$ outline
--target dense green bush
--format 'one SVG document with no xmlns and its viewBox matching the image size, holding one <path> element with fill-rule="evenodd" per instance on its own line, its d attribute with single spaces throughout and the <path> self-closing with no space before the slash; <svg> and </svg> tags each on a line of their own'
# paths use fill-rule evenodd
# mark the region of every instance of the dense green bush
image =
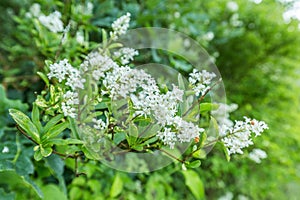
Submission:
<svg viewBox="0 0 300 200">
<path fill-rule="evenodd" d="M 272 0 L 265 0 L 258 4 L 251 1 L 237 0 L 235 4 L 226 0 L 204 1 L 178 1 L 174 0 L 156 1 L 90 1 L 94 4 L 93 13 L 88 13 L 82 6 L 80 10 L 73 9 L 78 5 L 88 6 L 87 4 L 77 0 L 61 2 L 56 0 L 49 2 L 39 1 L 43 12 L 48 14 L 57 9 L 63 14 L 62 19 L 66 25 L 72 19 L 69 37 L 74 38 L 78 32 L 82 33 L 89 42 L 79 45 L 71 39 L 61 46 L 61 38 L 54 34 L 48 34 L 46 28 L 26 18 L 25 14 L 34 2 L 21 0 L 0 2 L 2 28 L 1 35 L 0 77 L 2 84 L 0 88 L 0 111 L 1 115 L 0 130 L 1 145 L 0 170 L 0 196 L 4 199 L 23 199 L 38 199 L 43 195 L 45 199 L 175 199 L 200 199 L 205 192 L 206 199 L 217 199 L 223 195 L 232 193 L 235 199 L 243 199 L 243 196 L 253 199 L 295 199 L 299 196 L 300 178 L 299 170 L 300 160 L 298 154 L 300 150 L 299 121 L 299 68 L 300 38 L 296 20 L 287 23 L 281 18 L 286 6 Z M 33 144 L 16 131 L 13 120 L 8 116 L 8 109 L 13 108 L 29 113 L 29 107 L 36 97 L 45 87 L 37 71 L 48 72 L 44 65 L 44 60 L 58 61 L 68 57 L 74 63 L 80 63 L 82 56 L 92 50 L 102 38 L 101 28 L 109 29 L 113 20 L 129 11 L 132 15 L 131 28 L 140 27 L 161 27 L 173 29 L 184 33 L 195 39 L 213 56 L 225 82 L 227 101 L 239 104 L 239 110 L 233 114 L 234 118 L 240 118 L 245 115 L 266 121 L 271 129 L 261 138 L 255 141 L 256 147 L 266 151 L 269 157 L 258 164 L 247 158 L 252 149 L 242 155 L 233 156 L 230 162 L 226 161 L 219 145 L 203 160 L 199 168 L 183 172 L 178 164 L 174 164 L 158 171 L 144 174 L 130 174 L 119 172 L 109 168 L 97 161 L 86 160 L 82 163 L 78 161 L 78 172 L 85 172 L 85 176 L 74 177 L 74 160 L 53 155 L 38 162 L 33 159 Z M 191 70 L 189 64 L 174 55 L 166 56 L 160 51 L 153 51 L 146 59 L 167 64 L 186 74 Z M 9 153 L 3 153 L 4 146 L 9 148 Z"/>
</svg>

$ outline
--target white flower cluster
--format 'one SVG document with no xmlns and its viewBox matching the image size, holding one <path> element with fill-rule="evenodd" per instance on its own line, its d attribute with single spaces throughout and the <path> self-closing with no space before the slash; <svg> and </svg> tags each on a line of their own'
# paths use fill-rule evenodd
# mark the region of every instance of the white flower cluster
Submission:
<svg viewBox="0 0 300 200">
<path fill-rule="evenodd" d="M 61 32 L 63 32 L 64 28 L 63 22 L 61 20 L 61 13 L 57 11 L 56 11 L 52 13 L 51 12 L 48 16 L 42 15 L 38 17 L 40 18 L 38 18 L 40 22 L 52 32 L 56 33 Z"/>
<path fill-rule="evenodd" d="M 229 1 L 226 6 L 229 11 L 234 12 L 238 11 L 239 7 L 237 3 L 234 1 Z"/>
<path fill-rule="evenodd" d="M 250 152 L 248 156 L 249 158 L 250 159 L 257 163 L 261 163 L 261 160 L 267 158 L 267 153 L 264 151 L 260 149 L 253 149 L 252 152 Z"/>
<path fill-rule="evenodd" d="M 68 116 L 72 118 L 75 118 L 77 114 L 76 115 L 76 110 L 75 106 L 79 104 L 78 94 L 77 89 L 82 89 L 84 88 L 84 84 L 86 80 L 82 77 L 81 72 L 70 64 L 66 58 L 58 63 L 51 64 L 49 67 L 50 71 L 47 75 L 49 79 L 54 78 L 58 79 L 60 83 L 64 81 L 65 85 L 70 87 L 72 91 L 68 91 L 63 95 L 64 101 L 61 106 L 63 112 L 65 116 Z"/>
<path fill-rule="evenodd" d="M 201 72 L 196 69 L 193 69 L 193 72 L 189 74 L 189 82 L 192 87 L 194 92 L 195 92 L 196 96 L 202 95 L 210 88 L 209 84 L 210 86 L 212 79 L 216 77 L 216 74 L 211 72 L 205 71 L 207 70 L 202 70 Z"/>
<path fill-rule="evenodd" d="M 65 101 L 63 102 L 62 103 L 61 107 L 63 112 L 65 116 L 70 116 L 68 117 L 75 118 L 76 116 L 76 108 L 74 106 L 79 104 L 78 93 L 70 91 L 67 91 L 63 96 Z"/>
<path fill-rule="evenodd" d="M 126 48 L 122 48 L 118 51 L 114 52 L 114 55 L 118 58 L 120 58 L 121 64 L 124 65 L 128 64 L 131 60 L 132 61 L 134 56 L 138 55 L 138 51 L 132 48 L 130 48 L 124 47 Z"/>
<path fill-rule="evenodd" d="M 235 121 L 235 123 L 233 127 L 229 127 L 225 125 L 223 125 L 220 129 L 220 136 L 222 137 L 222 141 L 226 147 L 229 154 L 234 154 L 236 153 L 243 154 L 243 153 L 242 149 L 249 146 L 253 144 L 252 138 L 252 134 L 253 132 L 255 137 L 260 136 L 262 132 L 266 129 L 268 129 L 268 127 L 266 123 L 262 121 L 258 121 L 255 119 L 252 120 L 244 116 L 245 120 L 243 121 Z"/>
<path fill-rule="evenodd" d="M 181 142 L 179 143 L 185 142 L 189 142 L 193 139 L 199 136 L 200 133 L 204 131 L 204 129 L 200 128 L 192 123 L 193 122 L 188 122 L 184 121 L 181 117 L 177 116 L 175 116 L 173 124 L 174 128 L 173 132 L 171 128 L 164 128 L 164 131 L 159 131 L 157 135 L 162 141 L 164 145 L 168 145 L 172 150 L 174 147 L 176 142 Z"/>
<path fill-rule="evenodd" d="M 94 6 L 93 3 L 89 2 L 85 2 L 87 3 L 83 5 L 81 4 L 77 4 L 74 8 L 74 13 L 78 14 L 79 15 L 91 15 L 93 14 L 93 10 Z"/>
<path fill-rule="evenodd" d="M 133 108 L 135 109 L 135 116 L 140 115 L 146 117 L 152 115 L 158 124 L 164 127 L 164 131 L 159 131 L 157 136 L 162 140 L 165 145 L 169 145 L 171 149 L 174 148 L 175 142 L 189 142 L 200 134 L 204 130 L 190 122 L 185 121 L 176 114 L 178 110 L 178 104 L 182 99 L 184 91 L 179 89 L 177 86 L 173 85 L 172 90 L 168 91 L 164 94 L 161 93 L 155 80 L 149 74 L 142 70 L 137 69 L 133 69 L 127 66 L 120 66 L 106 62 L 108 65 L 101 65 L 101 76 L 97 77 L 104 77 L 102 82 L 106 89 L 101 93 L 107 93 L 114 100 L 121 98 L 130 98 L 133 104 Z"/>
<path fill-rule="evenodd" d="M 219 200 L 232 200 L 234 196 L 232 192 L 227 192 L 222 196 L 217 199 Z"/>
<path fill-rule="evenodd" d="M 109 33 L 112 40 L 116 40 L 120 37 L 118 36 L 124 35 L 129 27 L 130 18 L 131 14 L 129 13 L 125 13 L 127 14 L 122 16 L 112 23 L 112 27 L 113 31 Z"/>
<path fill-rule="evenodd" d="M 93 52 L 89 54 L 86 59 L 80 66 L 81 69 L 86 72 L 90 70 L 93 77 L 97 82 L 98 80 L 105 77 L 105 72 L 118 67 L 117 63 L 114 62 L 111 58 L 106 55 L 102 55 L 98 52 Z"/>
<path fill-rule="evenodd" d="M 94 128 L 99 130 L 103 130 L 106 129 L 107 124 L 101 119 L 98 119 L 98 120 L 94 118 L 93 119 L 92 121 L 94 122 Z"/>
<path fill-rule="evenodd" d="M 39 16 L 41 12 L 41 8 L 40 4 L 36 3 L 35 3 L 29 8 L 29 12 L 28 12 L 24 15 L 29 18 L 33 17 L 37 17 Z"/>
<path fill-rule="evenodd" d="M 99 52 L 91 52 L 80 66 L 80 70 L 73 67 L 66 59 L 49 66 L 50 71 L 48 74 L 49 79 L 56 78 L 59 82 L 70 88 L 63 96 L 62 109 L 65 116 L 75 118 L 79 100 L 78 89 L 84 89 L 85 80 L 83 74 L 91 74 L 93 79 L 101 86 L 100 93 L 109 95 L 112 100 L 125 99 L 130 99 L 132 102 L 135 116 L 142 116 L 153 119 L 163 128 L 156 133 L 163 143 L 171 148 L 178 142 L 189 142 L 200 135 L 204 130 L 191 122 L 184 121 L 178 114 L 179 102 L 183 102 L 183 97 L 184 91 L 180 89 L 176 85 L 172 85 L 172 89 L 163 93 L 152 76 L 143 70 L 137 69 L 133 69 L 128 66 L 120 66 L 107 55 Z M 204 71 L 200 72 L 195 69 L 190 76 L 190 83 L 199 94 L 203 92 L 207 88 L 215 74 Z M 129 25 L 130 14 L 126 14 L 114 22 L 112 26 L 113 30 L 111 34 L 113 39 L 125 33 Z M 121 65 L 128 64 L 138 52 L 130 48 L 122 48 L 113 55 L 121 59 Z M 92 121 L 95 129 L 104 130 L 107 128 L 107 124 L 101 119 L 94 118 Z"/>
<path fill-rule="evenodd" d="M 180 143 L 181 142 L 190 142 L 192 138 L 193 139 L 197 137 L 198 137 L 201 132 L 204 132 L 204 129 L 199 127 L 195 125 L 191 122 L 184 121 L 183 119 L 177 116 L 174 119 L 174 124 L 176 128 L 178 131 L 177 137 Z"/>
<path fill-rule="evenodd" d="M 57 78 L 59 82 L 66 80 L 66 85 L 71 87 L 73 91 L 77 89 L 83 89 L 84 87 L 84 85 L 83 85 L 86 80 L 85 79 L 81 77 L 81 72 L 70 64 L 66 58 L 58 63 L 51 64 L 49 67 L 50 71 L 48 74 L 48 78 L 50 79 L 53 78 Z"/>
<path fill-rule="evenodd" d="M 61 14 L 59 11 L 55 11 L 51 13 L 47 16 L 41 12 L 41 8 L 39 4 L 35 3 L 30 7 L 29 11 L 25 15 L 30 18 L 33 17 L 37 17 L 41 24 L 42 24 L 52 32 L 55 33 L 62 32 L 64 31 L 64 27 L 63 23 L 61 19 Z"/>
</svg>

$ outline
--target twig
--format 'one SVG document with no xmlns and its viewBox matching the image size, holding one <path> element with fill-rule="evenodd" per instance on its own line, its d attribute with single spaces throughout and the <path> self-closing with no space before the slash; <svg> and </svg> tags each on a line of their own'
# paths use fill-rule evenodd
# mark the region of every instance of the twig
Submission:
<svg viewBox="0 0 300 200">
<path fill-rule="evenodd" d="M 180 159 L 166 151 L 162 149 L 158 149 L 161 151 L 171 157 L 182 163 L 185 163 L 185 161 Z"/>
<path fill-rule="evenodd" d="M 27 135 L 28 134 L 24 132 L 19 126 L 20 125 L 16 125 L 17 129 L 28 139 L 30 140 L 37 145 L 39 145 L 39 143 L 34 140 L 31 136 Z"/>
</svg>

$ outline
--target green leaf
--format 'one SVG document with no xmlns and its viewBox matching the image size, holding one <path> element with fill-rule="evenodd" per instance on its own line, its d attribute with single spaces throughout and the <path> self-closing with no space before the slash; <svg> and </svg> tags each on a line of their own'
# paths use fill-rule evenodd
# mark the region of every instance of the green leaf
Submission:
<svg viewBox="0 0 300 200">
<path fill-rule="evenodd" d="M 42 199 L 43 197 L 43 195 L 39 189 L 35 186 L 33 182 L 27 179 L 23 176 L 21 176 L 18 174 L 13 170 L 0 170 L 0 185 L 6 185 L 9 189 L 10 191 L 14 191 L 18 196 L 20 195 L 24 199 L 30 199 L 28 198 L 37 199 Z"/>
<path fill-rule="evenodd" d="M 45 126 L 44 129 L 44 133 L 48 132 L 50 128 L 51 128 L 55 125 L 62 119 L 64 118 L 64 115 L 62 114 L 60 114 L 54 117 L 49 121 L 48 122 Z"/>
<path fill-rule="evenodd" d="M 9 193 L 6 193 L 3 188 L 0 188 L 0 195 L 2 200 L 13 200 L 17 199 L 15 198 L 15 194 L 13 192 Z"/>
<path fill-rule="evenodd" d="M 158 140 L 158 137 L 154 136 L 156 137 L 153 137 L 149 139 L 148 139 L 144 142 L 140 144 L 144 146 L 155 142 Z"/>
<path fill-rule="evenodd" d="M 50 128 L 48 132 L 42 137 L 42 140 L 46 140 L 52 138 L 54 138 L 64 131 L 65 129 L 69 127 L 69 123 L 70 122 L 67 121 L 63 122 L 54 126 L 55 127 Z"/>
<path fill-rule="evenodd" d="M 46 200 L 67 200 L 67 198 L 65 194 L 59 189 L 59 187 L 53 184 L 49 184 L 45 186 L 44 186 L 41 188 L 43 193 L 44 193 L 45 198 L 43 199 Z"/>
<path fill-rule="evenodd" d="M 186 88 L 185 87 L 184 81 L 182 75 L 180 74 L 178 74 L 178 85 L 179 89 L 180 89 L 184 91 L 185 91 Z"/>
<path fill-rule="evenodd" d="M 209 130 L 213 132 L 213 134 L 217 136 L 218 138 L 219 134 L 219 126 L 217 120 L 213 117 L 211 115 L 211 120 L 212 126 L 210 126 Z"/>
<path fill-rule="evenodd" d="M 126 139 L 126 133 L 122 132 L 119 132 L 114 134 L 114 139 L 113 140 L 116 145 L 117 145 L 121 142 Z"/>
<path fill-rule="evenodd" d="M 118 48 L 123 47 L 123 44 L 119 43 L 112 43 L 112 44 L 108 46 L 108 49 Z"/>
<path fill-rule="evenodd" d="M 69 117 L 68 120 L 69 118 L 70 127 L 72 134 L 73 138 L 76 139 L 80 139 L 79 134 L 78 132 L 76 123 L 74 119 Z"/>
<path fill-rule="evenodd" d="M 192 162 L 187 164 L 186 166 L 189 168 L 197 168 L 201 165 L 201 161 L 200 160 L 196 160 Z"/>
<path fill-rule="evenodd" d="M 123 182 L 119 174 L 120 173 L 117 173 L 114 179 L 112 186 L 110 190 L 110 197 L 114 198 L 118 196 L 120 193 L 121 195 L 121 193 L 123 189 Z"/>
<path fill-rule="evenodd" d="M 131 148 L 137 151 L 143 151 L 144 149 L 143 145 L 135 145 Z"/>
<path fill-rule="evenodd" d="M 35 152 L 34 154 L 34 158 L 36 161 L 40 161 L 43 157 L 43 154 L 42 156 L 41 151 L 39 147 Z"/>
<path fill-rule="evenodd" d="M 181 171 L 185 178 L 185 183 L 197 200 L 198 199 L 203 199 L 205 198 L 204 187 L 203 183 L 200 178 L 198 174 L 195 171 L 191 170 L 187 170 L 185 171 Z"/>
<path fill-rule="evenodd" d="M 203 149 L 199 149 L 193 153 L 193 157 L 195 158 L 202 159 L 206 158 L 206 153 Z"/>
<path fill-rule="evenodd" d="M 201 133 L 199 140 L 199 146 L 200 148 L 203 147 L 207 138 L 207 136 L 206 132 L 202 132 L 204 133 Z"/>
<path fill-rule="evenodd" d="M 218 109 L 219 107 L 219 105 L 218 104 L 208 103 L 201 103 L 200 106 L 200 113 L 203 113 Z"/>
<path fill-rule="evenodd" d="M 102 39 L 103 47 L 105 48 L 107 44 L 107 33 L 104 28 L 103 30 L 102 28 Z"/>
<path fill-rule="evenodd" d="M 148 126 L 144 127 L 139 127 L 140 131 L 139 129 L 140 137 L 143 138 L 148 138 L 153 136 L 157 134 L 157 132 L 161 130 L 161 126 L 157 124 L 149 124 Z"/>
<path fill-rule="evenodd" d="M 49 80 L 47 76 L 43 73 L 41 72 L 37 72 L 37 73 L 44 82 L 46 83 L 47 87 L 49 87 Z"/>
<path fill-rule="evenodd" d="M 136 126 L 132 123 L 130 123 L 129 126 L 127 139 L 129 146 L 134 146 L 135 142 L 136 143 L 138 135 L 138 130 Z"/>
<path fill-rule="evenodd" d="M 70 138 L 65 139 L 57 138 L 53 138 L 46 141 L 48 142 L 45 142 L 45 145 L 58 145 L 58 146 L 62 145 L 77 144 L 83 144 L 85 143 L 81 140 Z"/>
<path fill-rule="evenodd" d="M 33 109 L 31 115 L 32 120 L 35 125 L 40 133 L 41 131 L 42 133 L 42 126 L 40 120 L 40 115 L 38 107 L 35 102 L 34 104 L 33 102 Z"/>
<path fill-rule="evenodd" d="M 219 141 L 218 143 L 220 144 L 225 156 L 227 161 L 229 162 L 231 158 L 226 147 L 223 142 Z"/>
<path fill-rule="evenodd" d="M 37 128 L 32 122 L 30 119 L 30 118 L 20 111 L 15 109 L 9 109 L 9 112 L 10 114 L 19 126 L 31 137 L 38 143 L 40 142 L 40 140 L 39 133 Z"/>
<path fill-rule="evenodd" d="M 45 157 L 47 157 L 51 155 L 52 151 L 53 151 L 51 147 L 40 147 L 40 151 L 42 156 Z"/>
<path fill-rule="evenodd" d="M 135 126 L 132 122 L 130 125 L 129 123 L 129 135 L 134 137 L 138 137 L 138 130 L 136 126 L 136 124 Z"/>
</svg>

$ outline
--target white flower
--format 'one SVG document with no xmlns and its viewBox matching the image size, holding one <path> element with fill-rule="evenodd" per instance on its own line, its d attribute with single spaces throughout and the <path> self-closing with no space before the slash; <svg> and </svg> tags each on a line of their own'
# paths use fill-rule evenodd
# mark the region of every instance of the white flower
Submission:
<svg viewBox="0 0 300 200">
<path fill-rule="evenodd" d="M 85 5 L 79 4 L 75 5 L 74 10 L 76 12 L 73 12 L 79 15 L 92 15 L 93 13 L 93 9 L 94 7 L 92 3 L 91 2 L 87 2 Z"/>
<path fill-rule="evenodd" d="M 74 69 L 73 67 L 68 70 L 68 76 L 67 80 L 66 85 L 70 86 L 72 89 L 73 90 L 80 89 L 84 89 L 84 84 L 86 80 L 85 79 L 81 77 L 81 74 L 79 70 L 75 68 Z"/>
<path fill-rule="evenodd" d="M 84 33 L 81 31 L 77 31 L 76 34 L 76 40 L 80 45 L 84 45 L 85 40 L 84 39 Z"/>
<path fill-rule="evenodd" d="M 180 12 L 175 12 L 174 15 L 175 18 L 179 18 L 181 16 Z"/>
<path fill-rule="evenodd" d="M 245 120 L 246 121 L 235 121 L 235 123 L 233 127 L 229 127 L 225 125 L 221 126 L 220 129 L 220 136 L 222 137 L 222 141 L 226 147 L 229 155 L 232 154 L 236 153 L 243 154 L 243 153 L 242 149 L 249 146 L 253 144 L 252 138 L 251 137 L 251 133 L 255 133 L 255 137 L 260 135 L 265 129 L 268 129 L 268 126 L 262 121 L 258 121 L 254 119 L 252 120 L 244 116 Z"/>
<path fill-rule="evenodd" d="M 5 147 L 3 148 L 2 153 L 9 153 L 9 148 L 7 146 L 3 146 Z"/>
<path fill-rule="evenodd" d="M 218 198 L 218 200 L 232 200 L 233 198 L 233 193 L 231 192 L 226 192 L 226 194 Z"/>
<path fill-rule="evenodd" d="M 85 79 L 81 77 L 81 72 L 77 69 L 71 66 L 66 58 L 58 63 L 51 64 L 49 67 L 50 71 L 47 75 L 48 75 L 49 79 L 53 78 L 57 78 L 59 82 L 66 80 L 66 83 L 64 83 L 72 88 L 72 90 L 80 89 L 84 89 L 84 85 L 83 85 L 86 80 Z"/>
<path fill-rule="evenodd" d="M 260 149 L 253 149 L 253 151 L 249 153 L 248 158 L 249 156 L 249 160 L 250 159 L 257 163 L 261 163 L 261 160 L 267 158 L 267 153 L 264 151 Z"/>
<path fill-rule="evenodd" d="M 61 20 L 61 13 L 58 11 L 56 11 L 47 16 L 43 15 L 43 14 L 38 17 L 39 21 L 52 32 L 56 33 L 61 32 L 65 31 L 64 30 L 63 22 Z"/>
<path fill-rule="evenodd" d="M 178 88 L 179 87 L 173 84 L 172 85 L 173 89 L 171 93 L 170 94 L 170 98 L 177 101 L 182 101 L 180 102 L 184 101 L 182 100 L 184 92 L 184 91 Z"/>
<path fill-rule="evenodd" d="M 250 0 L 256 4 L 260 4 L 262 1 L 263 0 Z"/>
<path fill-rule="evenodd" d="M 78 93 L 70 91 L 67 91 L 63 96 L 66 101 L 66 104 L 71 105 L 77 105 L 79 104 Z"/>
<path fill-rule="evenodd" d="M 119 51 L 114 52 L 114 55 L 119 58 L 120 58 L 122 66 L 123 65 L 128 64 L 132 59 L 133 61 L 133 57 L 137 55 L 138 55 L 138 51 L 132 48 L 128 48 L 127 47 L 119 49 Z"/>
<path fill-rule="evenodd" d="M 32 4 L 32 5 L 29 10 L 30 11 L 25 14 L 26 16 L 27 17 L 31 18 L 32 16 L 37 17 L 39 16 L 41 12 L 41 8 L 40 4 L 36 3 Z"/>
<path fill-rule="evenodd" d="M 118 39 L 119 36 L 124 35 L 129 27 L 130 18 L 131 14 L 129 13 L 125 13 L 127 14 L 122 16 L 112 23 L 112 27 L 113 31 L 111 32 L 110 33 L 111 38 L 114 40 Z"/>
<path fill-rule="evenodd" d="M 162 142 L 163 142 L 165 146 L 166 145 L 170 146 L 171 149 L 173 149 L 175 145 L 176 139 L 176 133 L 171 131 L 171 129 L 169 128 L 165 128 L 164 131 L 159 131 L 157 134 L 157 135 Z"/>
<path fill-rule="evenodd" d="M 262 132 L 266 129 L 268 129 L 268 125 L 263 121 L 259 121 L 255 119 L 252 119 L 252 120 L 246 117 L 244 117 L 246 122 L 247 123 L 251 124 L 250 129 L 251 131 L 255 133 L 255 136 L 259 136 L 261 135 L 261 131 Z"/>
<path fill-rule="evenodd" d="M 206 33 L 203 37 L 203 39 L 207 41 L 211 41 L 214 37 L 215 36 L 213 32 L 210 31 Z"/>
<path fill-rule="evenodd" d="M 179 142 L 189 142 L 200 135 L 201 132 L 204 132 L 204 129 L 202 128 L 200 128 L 192 123 L 193 122 L 188 122 L 182 119 L 181 117 L 177 116 L 175 117 L 174 118 L 174 122 L 173 120 L 174 125 L 178 131 L 177 137 Z"/>
<path fill-rule="evenodd" d="M 200 73 L 197 69 L 193 69 L 193 72 L 189 74 L 189 82 L 192 87 L 193 91 L 195 92 L 196 96 L 203 95 L 210 87 L 207 85 L 211 84 L 212 79 L 216 77 L 216 74 L 205 71 L 207 70 L 202 70 Z"/>
<path fill-rule="evenodd" d="M 89 54 L 85 60 L 80 66 L 81 69 L 86 72 L 86 71 L 90 70 L 93 77 L 97 82 L 100 78 L 104 78 L 106 72 L 112 69 L 120 67 L 111 59 L 111 58 L 105 55 L 102 55 L 98 52 L 93 52 Z"/>
<path fill-rule="evenodd" d="M 77 116 L 76 109 L 70 105 L 69 105 L 64 102 L 63 102 L 61 107 L 64 114 L 64 116 L 74 118 Z"/>
<path fill-rule="evenodd" d="M 61 81 L 65 80 L 66 75 L 68 75 L 70 69 L 73 68 L 69 63 L 67 59 L 65 59 L 57 63 L 52 64 L 49 66 L 50 72 L 48 73 L 48 77 L 49 79 L 53 78 L 57 78 L 59 82 L 63 82 Z"/>
<path fill-rule="evenodd" d="M 226 8 L 232 12 L 236 12 L 239 8 L 238 4 L 237 3 L 233 1 L 229 1 L 226 6 L 228 7 Z"/>
<path fill-rule="evenodd" d="M 61 107 L 62 110 L 64 114 L 64 116 L 74 118 L 77 116 L 76 111 L 77 113 L 77 109 L 74 107 L 79 104 L 79 102 L 78 93 L 70 91 L 68 91 L 63 95 L 64 99 L 64 102 L 62 102 Z"/>
<path fill-rule="evenodd" d="M 102 119 L 98 119 L 98 120 L 94 118 L 93 119 L 92 121 L 96 124 L 94 124 L 94 128 L 100 130 L 104 130 L 105 129 L 107 125 L 106 124 Z"/>
</svg>

